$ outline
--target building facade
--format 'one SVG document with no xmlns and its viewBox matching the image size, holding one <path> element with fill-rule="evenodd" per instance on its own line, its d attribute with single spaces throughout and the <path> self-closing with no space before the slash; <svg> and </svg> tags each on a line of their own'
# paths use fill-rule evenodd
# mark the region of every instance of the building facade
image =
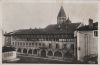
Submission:
<svg viewBox="0 0 100 65">
<path fill-rule="evenodd" d="M 46 57 L 50 58 L 63 59 L 74 58 L 75 54 L 74 56 L 74 51 L 76 39 L 74 37 L 74 32 L 77 27 L 80 26 L 80 23 L 72 23 L 69 18 L 69 17 L 67 18 L 63 8 L 61 5 L 61 7 L 57 17 L 57 24 L 52 25 L 48 25 L 46 28 L 40 29 L 24 29 L 13 31 L 11 34 L 11 43 L 10 45 L 16 48 L 19 55 L 20 54 L 26 54 L 35 56 Z"/>
<path fill-rule="evenodd" d="M 86 56 L 93 55 L 97 56 L 98 54 L 98 24 L 96 21 L 94 24 L 92 19 L 89 19 L 89 25 L 81 26 L 83 27 L 78 28 L 76 32 L 77 44 L 77 59 L 83 61 L 83 58 Z"/>
<path fill-rule="evenodd" d="M 2 61 L 8 61 L 15 60 L 17 56 L 16 57 L 16 52 L 15 48 L 7 46 L 4 46 L 2 49 Z"/>
<path fill-rule="evenodd" d="M 4 46 L 10 46 L 11 42 L 11 32 L 9 33 L 5 33 L 4 36 Z"/>
</svg>

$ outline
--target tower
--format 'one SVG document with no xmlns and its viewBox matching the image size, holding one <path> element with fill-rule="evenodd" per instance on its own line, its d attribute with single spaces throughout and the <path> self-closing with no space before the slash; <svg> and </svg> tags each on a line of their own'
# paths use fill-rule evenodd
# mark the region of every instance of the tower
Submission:
<svg viewBox="0 0 100 65">
<path fill-rule="evenodd" d="M 65 12 L 63 8 L 63 6 L 61 6 L 60 10 L 57 17 L 57 24 L 62 24 L 60 23 L 66 22 L 66 16 Z"/>
<path fill-rule="evenodd" d="M 69 16 L 66 21 L 67 24 L 71 23 L 71 19 L 70 21 Z"/>
</svg>

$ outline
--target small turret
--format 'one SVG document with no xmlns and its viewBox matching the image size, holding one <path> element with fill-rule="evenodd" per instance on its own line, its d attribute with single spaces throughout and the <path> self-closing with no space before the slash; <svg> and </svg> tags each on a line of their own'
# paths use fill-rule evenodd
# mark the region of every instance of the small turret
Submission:
<svg viewBox="0 0 100 65">
<path fill-rule="evenodd" d="M 68 16 L 68 19 L 66 21 L 67 24 L 71 23 L 71 21 Z"/>
</svg>

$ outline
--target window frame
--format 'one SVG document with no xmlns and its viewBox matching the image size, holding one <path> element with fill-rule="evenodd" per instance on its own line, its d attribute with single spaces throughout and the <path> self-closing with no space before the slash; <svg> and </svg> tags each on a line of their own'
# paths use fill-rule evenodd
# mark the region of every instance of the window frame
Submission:
<svg viewBox="0 0 100 65">
<path fill-rule="evenodd" d="M 96 37 L 98 37 L 98 31 L 96 30 L 93 31 L 93 36 Z"/>
</svg>

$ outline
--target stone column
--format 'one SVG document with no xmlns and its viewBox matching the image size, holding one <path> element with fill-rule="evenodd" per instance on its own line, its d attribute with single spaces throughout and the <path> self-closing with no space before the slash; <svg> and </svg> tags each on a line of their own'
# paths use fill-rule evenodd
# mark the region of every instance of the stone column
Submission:
<svg viewBox="0 0 100 65">
<path fill-rule="evenodd" d="M 27 55 L 29 50 L 29 49 L 25 48 L 27 49 Z"/>
</svg>

